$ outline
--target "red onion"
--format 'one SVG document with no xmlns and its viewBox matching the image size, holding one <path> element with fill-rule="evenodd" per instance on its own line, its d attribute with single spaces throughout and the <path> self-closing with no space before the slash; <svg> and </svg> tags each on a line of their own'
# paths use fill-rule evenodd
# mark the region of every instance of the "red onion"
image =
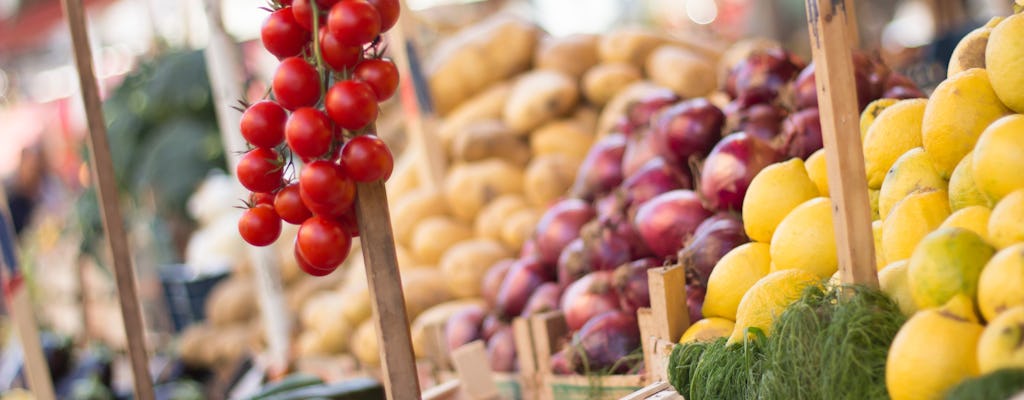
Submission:
<svg viewBox="0 0 1024 400">
<path fill-rule="evenodd" d="M 530 297 L 521 315 L 523 317 L 528 317 L 534 315 L 559 309 L 559 302 L 562 292 L 558 284 L 553 282 L 548 282 L 539 286 Z"/>
<path fill-rule="evenodd" d="M 481 292 L 484 299 L 489 308 L 493 308 L 497 302 L 497 296 L 504 279 L 510 268 L 514 263 L 516 259 L 508 258 L 499 261 L 492 265 L 483 278 Z"/>
<path fill-rule="evenodd" d="M 672 91 L 668 89 L 664 89 L 650 94 L 642 99 L 627 106 L 626 111 L 627 119 L 630 126 L 634 128 L 634 132 L 640 128 L 650 126 L 652 117 L 669 105 L 679 101 L 679 97 Z"/>
<path fill-rule="evenodd" d="M 717 144 L 703 164 L 699 186 L 702 196 L 708 203 L 709 208 L 717 210 L 740 210 L 743 199 L 750 182 L 757 173 L 766 166 L 780 160 L 780 155 L 766 142 L 741 132 L 729 135 Z"/>
<path fill-rule="evenodd" d="M 703 318 L 702 309 L 706 292 L 706 288 L 701 285 L 691 284 L 687 286 L 687 302 L 689 317 L 690 321 L 697 321 Z"/>
<path fill-rule="evenodd" d="M 622 167 L 623 176 L 627 179 L 633 175 L 645 164 L 652 159 L 657 156 L 656 143 L 652 134 L 648 131 L 643 131 L 629 139 L 623 156 Z"/>
<path fill-rule="evenodd" d="M 749 97 L 755 94 L 762 96 L 769 96 L 768 102 L 775 98 L 784 84 L 792 80 L 804 66 L 804 62 L 793 54 L 780 48 L 772 48 L 753 53 L 734 67 L 729 73 L 726 84 L 726 91 L 732 98 L 740 98 Z"/>
<path fill-rule="evenodd" d="M 656 196 L 669 191 L 680 189 L 690 189 L 692 185 L 690 175 L 680 172 L 660 157 L 656 157 L 648 162 L 638 171 L 623 182 L 622 187 L 627 205 L 634 208 Z"/>
<path fill-rule="evenodd" d="M 576 196 L 587 199 L 592 199 L 597 196 L 603 195 L 620 184 L 623 179 L 622 162 L 627 143 L 626 137 L 621 134 L 611 134 L 593 145 L 578 170 L 578 174 L 573 186 L 573 192 Z"/>
<path fill-rule="evenodd" d="M 574 372 L 569 360 L 572 349 L 568 347 L 551 355 L 551 370 L 554 375 L 572 375 Z"/>
<path fill-rule="evenodd" d="M 767 141 L 773 140 L 781 131 L 781 126 L 787 115 L 786 110 L 779 106 L 772 104 L 755 104 L 746 109 L 740 110 L 729 116 L 731 120 L 729 125 L 733 127 L 729 132 L 744 131 L 751 135 Z"/>
<path fill-rule="evenodd" d="M 557 269 L 557 282 L 560 288 L 564 289 L 583 276 L 591 272 L 590 265 L 586 259 L 586 250 L 582 238 L 578 238 L 573 240 L 570 244 L 566 246 L 559 258 Z"/>
<path fill-rule="evenodd" d="M 612 271 L 595 271 L 584 276 L 567 287 L 560 301 L 560 306 L 565 315 L 566 321 L 570 331 L 575 331 L 581 328 L 590 318 L 607 311 L 618 309 L 618 299 L 614 290 L 612 279 Z"/>
<path fill-rule="evenodd" d="M 481 324 L 481 338 L 486 341 L 490 340 L 496 332 L 504 327 L 508 326 L 508 324 L 504 322 L 495 314 L 488 314 L 483 320 Z"/>
<path fill-rule="evenodd" d="M 491 370 L 495 372 L 513 372 L 518 369 L 516 364 L 517 358 L 515 343 L 512 329 L 509 325 L 505 325 L 495 332 L 491 338 L 487 341 L 486 348 L 490 362 Z"/>
<path fill-rule="evenodd" d="M 555 265 L 563 249 L 574 239 L 578 237 L 580 228 L 587 222 L 595 216 L 595 212 L 589 204 L 579 199 L 568 199 L 558 202 L 546 211 L 539 221 L 536 230 L 536 244 L 541 264 Z"/>
<path fill-rule="evenodd" d="M 636 365 L 621 361 L 641 347 L 640 333 L 635 313 L 629 313 L 617 310 L 613 310 L 597 315 L 587 322 L 573 338 L 571 345 L 573 349 L 582 352 L 583 357 L 577 356 L 571 358 L 570 363 L 578 373 L 583 373 L 587 371 L 605 371 L 612 367 L 617 366 L 613 371 L 607 371 L 616 374 L 622 374 L 631 371 Z"/>
<path fill-rule="evenodd" d="M 469 306 L 459 311 L 450 317 L 445 326 L 445 335 L 449 351 L 453 350 L 468 343 L 482 338 L 481 325 L 485 315 L 485 310 L 479 306 Z"/>
<path fill-rule="evenodd" d="M 644 258 L 619 266 L 614 272 L 613 279 L 615 283 L 616 291 L 619 298 L 621 309 L 629 313 L 635 313 L 638 308 L 645 307 L 650 307 L 650 301 L 647 270 L 660 265 L 657 259 L 651 258 Z"/>
<path fill-rule="evenodd" d="M 777 149 L 788 157 L 797 157 L 805 159 L 823 147 L 823 142 L 818 107 L 811 107 L 790 115 L 783 124 L 783 134 L 777 138 Z"/>
<path fill-rule="evenodd" d="M 703 222 L 696 230 L 692 239 L 683 250 L 679 251 L 679 259 L 686 269 L 688 276 L 705 286 L 713 269 L 724 255 L 734 248 L 749 241 L 746 235 L 742 221 L 736 216 L 730 213 L 718 213 Z"/>
<path fill-rule="evenodd" d="M 640 206 L 634 219 L 634 224 L 644 242 L 653 252 L 657 257 L 664 258 L 674 255 L 692 235 L 699 224 L 712 214 L 702 206 L 699 197 L 691 190 L 674 190 L 655 197 Z"/>
<path fill-rule="evenodd" d="M 519 259 L 510 269 L 498 293 L 495 311 L 499 317 L 505 320 L 509 320 L 517 315 L 521 314 L 530 296 L 534 290 L 547 280 L 541 265 L 533 259 Z"/>
<path fill-rule="evenodd" d="M 581 231 L 585 252 L 585 258 L 590 270 L 611 270 L 630 260 L 631 250 L 629 241 L 610 228 L 595 220 L 584 226 Z"/>
<path fill-rule="evenodd" d="M 871 73 L 876 69 L 874 63 L 862 53 L 855 52 L 853 58 L 855 84 L 858 98 L 859 110 L 863 110 L 870 101 L 877 98 L 878 94 L 872 83 Z M 799 75 L 794 84 L 794 94 L 795 104 L 798 109 L 802 109 L 818 106 L 816 82 L 814 70 L 815 66 L 812 61 Z"/>
<path fill-rule="evenodd" d="M 652 131 L 655 148 L 660 156 L 677 168 L 687 168 L 691 157 L 703 157 L 714 145 L 721 136 L 721 132 L 725 121 L 725 115 L 705 98 L 695 98 L 674 105 L 666 109 L 655 118 Z"/>
</svg>

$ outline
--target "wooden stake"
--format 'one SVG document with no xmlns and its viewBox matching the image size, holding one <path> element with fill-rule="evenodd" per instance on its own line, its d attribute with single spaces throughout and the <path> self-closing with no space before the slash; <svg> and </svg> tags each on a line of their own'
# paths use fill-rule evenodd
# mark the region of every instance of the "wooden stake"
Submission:
<svg viewBox="0 0 1024 400">
<path fill-rule="evenodd" d="M 408 320 L 398 267 L 386 193 L 383 181 L 357 184 L 357 195 L 356 210 L 369 289 L 376 321 L 377 338 L 380 348 L 384 384 L 389 400 L 420 399 L 420 391 Z"/>
<path fill-rule="evenodd" d="M 484 342 L 479 339 L 453 350 L 451 355 L 453 364 L 464 392 L 469 399 L 476 400 L 491 400 L 500 398 L 499 392 L 494 380 L 493 373 L 490 367 Z"/>
<path fill-rule="evenodd" d="M 661 339 L 672 341 L 678 341 L 690 324 L 687 302 L 687 292 L 685 278 L 685 270 L 682 265 L 660 268 L 652 268 L 648 270 L 648 281 L 652 315 L 652 334 Z"/>
<path fill-rule="evenodd" d="M 69 27 L 82 97 L 89 129 L 88 147 L 91 161 L 92 178 L 96 185 L 104 229 L 113 259 L 114 273 L 127 342 L 127 348 L 133 374 L 135 397 L 141 400 L 154 399 L 153 386 L 148 367 L 147 349 L 144 336 L 145 332 L 140 306 L 138 301 L 135 277 L 132 267 L 127 238 L 119 204 L 119 197 L 97 82 L 92 63 L 92 54 L 81 0 L 61 0 Z"/>
<path fill-rule="evenodd" d="M 855 18 L 847 13 L 846 0 L 806 0 L 806 6 L 813 57 L 816 67 L 816 81 L 823 140 L 826 153 L 827 171 L 834 216 L 834 223 L 841 282 L 845 284 L 860 284 L 877 287 L 877 279 L 866 174 L 859 130 L 859 113 L 847 25 L 848 18 Z"/>
</svg>

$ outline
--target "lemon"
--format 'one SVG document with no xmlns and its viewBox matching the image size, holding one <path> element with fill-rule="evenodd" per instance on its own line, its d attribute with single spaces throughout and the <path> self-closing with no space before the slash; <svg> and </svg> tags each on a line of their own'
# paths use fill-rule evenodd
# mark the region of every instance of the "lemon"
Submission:
<svg viewBox="0 0 1024 400">
<path fill-rule="evenodd" d="M 868 104 L 864 111 L 862 112 L 859 123 L 861 137 L 862 143 L 865 138 L 868 130 L 873 123 L 878 117 L 880 113 L 890 106 L 897 103 L 899 99 L 884 98 L 880 99 L 877 99 Z"/>
<path fill-rule="evenodd" d="M 972 177 L 980 192 L 984 194 L 993 202 L 997 202 L 1004 196 L 1017 189 L 1024 188 L 1024 155 L 1024 115 L 1013 115 L 1002 118 L 991 125 L 982 133 L 974 150 L 972 160 Z"/>
<path fill-rule="evenodd" d="M 983 206 L 970 206 L 953 212 L 940 226 L 940 228 L 953 227 L 957 227 L 967 229 L 976 233 L 985 240 L 988 241 L 988 227 L 991 210 Z"/>
<path fill-rule="evenodd" d="M 922 122 L 927 102 L 925 99 L 909 99 L 900 101 L 884 109 L 870 126 L 864 139 L 863 145 L 867 178 L 869 187 L 873 189 L 879 189 L 886 174 L 898 157 L 910 149 L 921 146 L 921 138 Z"/>
<path fill-rule="evenodd" d="M 735 320 L 738 306 L 744 294 L 759 280 L 770 272 L 769 244 L 752 242 L 734 248 L 721 258 L 712 271 L 709 277 L 702 313 L 706 317 L 719 317 Z"/>
<path fill-rule="evenodd" d="M 977 348 L 979 369 L 981 373 L 987 373 L 1004 368 L 1024 368 L 1024 306 L 1018 306 L 1006 311 L 990 322 L 981 335 Z"/>
<path fill-rule="evenodd" d="M 884 254 L 882 250 L 883 224 L 882 220 L 874 220 L 872 223 L 872 230 L 874 242 L 874 249 L 876 264 L 876 268 L 879 270 L 883 269 L 886 265 Z"/>
<path fill-rule="evenodd" d="M 1001 249 L 1016 243 L 1024 242 L 1024 189 L 1020 189 L 1004 197 L 993 209 L 988 224 L 989 237 L 993 245 L 997 248 Z"/>
<path fill-rule="evenodd" d="M 947 190 L 947 184 L 936 170 L 930 157 L 921 146 L 908 151 L 899 157 L 887 174 L 881 186 L 878 203 L 879 216 L 883 219 L 888 215 L 894 205 L 911 193 L 924 188 Z"/>
<path fill-rule="evenodd" d="M 979 136 L 986 127 L 1009 111 L 998 99 L 989 82 L 989 74 L 983 69 L 975 68 L 963 72 L 939 84 L 927 102 L 922 125 L 922 144 L 935 163 L 936 168 L 942 177 L 948 178 L 957 164 L 974 146 Z"/>
<path fill-rule="evenodd" d="M 791 160 L 770 165 L 761 170 L 751 181 L 743 201 L 742 211 L 744 227 L 748 236 L 753 240 L 767 243 L 771 241 L 774 232 L 778 224 L 792 209 L 810 199 L 818 196 L 818 189 L 808 176 L 803 161 L 798 157 Z"/>
<path fill-rule="evenodd" d="M 806 287 L 819 281 L 820 277 L 801 270 L 792 269 L 770 273 L 752 286 L 743 297 L 738 307 L 735 327 L 728 341 L 729 344 L 737 343 L 744 340 L 748 328 L 760 328 L 766 335 L 770 334 L 772 322 L 787 307 L 798 299 Z"/>
<path fill-rule="evenodd" d="M 981 273 L 978 284 L 978 305 L 982 315 L 987 321 L 993 321 L 999 314 L 1012 307 L 1024 306 L 1024 243 L 1008 247 L 997 252 L 988 262 Z"/>
<path fill-rule="evenodd" d="M 918 308 L 910 290 L 908 278 L 908 271 L 909 263 L 906 259 L 891 264 L 882 268 L 878 275 L 879 285 L 881 290 L 895 301 L 904 315 L 911 316 L 918 310 Z"/>
<path fill-rule="evenodd" d="M 770 244 L 770 253 L 773 271 L 792 269 L 799 269 L 813 274 L 821 278 L 827 278 L 837 270 L 838 264 L 831 203 L 828 198 L 819 197 L 807 201 L 793 209 L 778 226 Z"/>
<path fill-rule="evenodd" d="M 923 308 L 938 307 L 956 295 L 962 294 L 973 300 L 978 290 L 979 278 L 983 268 L 995 252 L 993 248 L 974 232 L 960 228 L 942 228 L 926 236 L 915 249 L 909 263 L 908 275 L 911 291 L 917 305 Z"/>
<path fill-rule="evenodd" d="M 951 209 L 955 211 L 965 207 L 977 205 L 990 207 L 991 205 L 987 197 L 979 191 L 973 179 L 972 166 L 973 153 L 968 153 L 958 164 L 951 176 L 948 184 L 949 198 Z"/>
<path fill-rule="evenodd" d="M 869 189 L 868 193 L 869 197 L 869 205 L 871 209 L 872 215 L 872 220 L 880 220 L 879 200 L 880 201 L 880 189 Z"/>
<path fill-rule="evenodd" d="M 925 310 L 917 313 L 906 322 L 896 335 L 887 355 L 886 370 L 886 386 L 892 400 L 927 399 L 939 399 L 949 389 L 965 379 L 979 375 L 976 346 L 984 328 L 971 318 L 968 299 L 959 298 L 956 304 L 948 304 L 940 309 Z"/>
<path fill-rule="evenodd" d="M 818 189 L 820 196 L 826 197 L 830 196 L 828 182 L 826 161 L 824 149 L 820 149 L 812 154 L 805 162 L 805 166 L 808 176 Z"/>
<path fill-rule="evenodd" d="M 949 61 L 947 72 L 947 78 L 951 78 L 961 72 L 974 68 L 985 68 L 985 51 L 992 28 L 986 25 L 973 30 L 963 37 L 954 49 Z"/>
<path fill-rule="evenodd" d="M 886 262 L 890 263 L 909 258 L 920 240 L 926 235 L 938 227 L 950 214 L 945 190 L 925 189 L 918 192 L 912 193 L 897 204 L 883 223 L 882 248 Z"/>
<path fill-rule="evenodd" d="M 698 342 L 711 341 L 718 338 L 729 336 L 734 329 L 735 325 L 733 321 L 722 318 L 704 318 L 691 325 L 684 333 L 679 340 L 680 344 L 692 342 Z"/>
<path fill-rule="evenodd" d="M 1018 113 L 1024 113 L 1024 43 L 1021 39 L 1024 35 L 1024 16 L 1017 14 L 1007 18 L 993 28 L 989 38 L 985 54 L 986 67 L 991 75 L 993 88 L 1001 101 Z"/>
</svg>

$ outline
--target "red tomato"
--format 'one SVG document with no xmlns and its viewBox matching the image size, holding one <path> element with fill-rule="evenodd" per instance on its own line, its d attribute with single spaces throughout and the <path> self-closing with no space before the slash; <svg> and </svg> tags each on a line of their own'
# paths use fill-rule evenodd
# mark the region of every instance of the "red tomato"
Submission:
<svg viewBox="0 0 1024 400">
<path fill-rule="evenodd" d="M 300 194 L 307 207 L 315 213 L 324 207 L 328 207 L 332 210 L 349 208 L 354 200 L 355 192 L 355 187 L 352 181 L 344 173 L 340 165 L 327 161 L 319 160 L 306 165 L 301 172 L 299 180 Z"/>
<path fill-rule="evenodd" d="M 327 275 L 334 271 L 337 268 L 330 268 L 322 269 L 314 266 L 304 259 L 299 250 L 297 242 L 293 247 L 293 255 L 300 269 L 312 276 L 318 277 Z"/>
<path fill-rule="evenodd" d="M 281 220 L 270 205 L 260 204 L 245 211 L 240 218 L 238 224 L 239 233 L 245 241 L 252 245 L 261 247 L 269 245 L 276 241 L 280 234 L 281 230 Z"/>
<path fill-rule="evenodd" d="M 262 204 L 273 205 L 275 197 L 275 193 L 263 192 L 250 192 L 249 204 L 253 206 Z"/>
<path fill-rule="evenodd" d="M 331 8 L 327 18 L 327 24 L 330 31 L 343 44 L 353 46 L 360 46 L 371 42 L 381 33 L 381 20 L 380 15 L 374 6 L 362 0 L 346 0 L 336 4 Z"/>
<path fill-rule="evenodd" d="M 278 188 L 281 184 L 283 175 L 282 161 L 280 156 L 275 150 L 263 148 L 256 148 L 243 155 L 236 166 L 236 175 L 241 184 L 247 189 L 253 192 L 271 192 Z"/>
<path fill-rule="evenodd" d="M 398 72 L 397 68 L 392 61 L 384 59 L 370 59 L 359 63 L 354 70 L 354 78 L 368 84 L 374 92 L 377 101 L 384 101 L 391 97 L 395 92 L 398 86 Z"/>
<path fill-rule="evenodd" d="M 299 228 L 296 239 L 296 244 L 299 254 L 313 267 L 320 269 L 331 269 L 335 268 L 344 261 L 350 251 L 351 241 L 350 233 L 338 222 L 318 216 L 314 216 L 303 222 Z"/>
<path fill-rule="evenodd" d="M 344 173 L 352 179 L 359 182 L 371 182 L 381 179 L 386 180 L 391 174 L 393 167 L 393 157 L 387 145 L 375 135 L 360 135 L 349 140 L 342 148 L 340 161 Z"/>
<path fill-rule="evenodd" d="M 300 224 L 313 215 L 312 212 L 306 207 L 301 198 L 299 187 L 298 183 L 292 183 L 281 189 L 273 199 L 273 205 L 276 212 L 284 221 L 293 224 Z"/>
<path fill-rule="evenodd" d="M 313 11 L 311 6 L 309 0 L 294 0 L 291 7 L 295 21 L 308 32 L 313 32 L 313 25 L 312 20 Z M 319 20 L 321 26 L 323 26 L 326 20 L 325 15 L 325 10 L 321 9 Z"/>
<path fill-rule="evenodd" d="M 351 46 L 342 44 L 325 26 L 321 26 L 319 41 L 321 49 L 321 54 L 324 61 L 334 70 L 339 71 L 350 69 L 359 61 L 362 51 L 361 45 Z"/>
<path fill-rule="evenodd" d="M 285 134 L 288 145 L 296 155 L 305 158 L 313 158 L 322 156 L 329 151 L 333 137 L 333 129 L 330 121 L 322 111 L 309 107 L 303 107 L 294 111 L 288 120 L 285 129 Z"/>
<path fill-rule="evenodd" d="M 386 32 L 395 25 L 399 17 L 400 11 L 400 5 L 399 0 L 369 0 L 367 1 L 376 8 L 380 16 L 381 23 L 380 30 L 382 32 Z"/>
<path fill-rule="evenodd" d="M 275 72 L 272 82 L 272 89 L 277 102 L 285 108 L 291 110 L 316 104 L 320 97 L 320 77 L 316 69 L 304 60 L 297 57 L 289 57 L 282 61 Z"/>
<path fill-rule="evenodd" d="M 359 235 L 358 219 L 355 212 L 355 207 L 350 207 L 345 213 L 335 218 L 340 222 L 350 233 L 352 237 L 358 237 Z"/>
<path fill-rule="evenodd" d="M 240 131 L 245 139 L 254 146 L 264 148 L 273 148 L 280 144 L 284 139 L 285 124 L 288 117 L 287 112 L 274 101 L 264 100 L 251 105 L 243 114 L 240 121 Z"/>
<path fill-rule="evenodd" d="M 296 20 L 292 11 L 291 7 L 285 7 L 271 13 L 264 22 L 261 28 L 261 39 L 264 46 L 270 53 L 280 58 L 289 57 L 299 55 L 310 40 L 309 32 L 302 27 Z"/>
<path fill-rule="evenodd" d="M 345 129 L 353 130 L 363 128 L 376 119 L 378 111 L 376 97 L 371 87 L 363 82 L 352 80 L 346 80 L 334 84 L 327 92 L 324 104 L 327 113 L 336 124 Z"/>
</svg>

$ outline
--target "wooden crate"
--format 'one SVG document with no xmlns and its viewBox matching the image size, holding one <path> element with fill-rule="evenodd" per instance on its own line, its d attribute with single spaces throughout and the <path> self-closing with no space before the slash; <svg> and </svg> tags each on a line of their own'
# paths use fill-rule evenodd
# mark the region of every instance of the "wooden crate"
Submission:
<svg viewBox="0 0 1024 400">
<path fill-rule="evenodd" d="M 435 400 L 450 399 L 493 399 L 526 400 L 537 398 L 536 393 L 537 377 L 533 346 L 529 321 L 518 317 L 512 324 L 518 359 L 519 371 L 514 373 L 491 372 L 483 341 L 476 341 L 449 352 L 440 335 L 444 330 L 437 326 L 428 328 L 428 340 L 431 344 L 429 357 L 441 382 L 438 386 L 425 392 L 423 398 Z"/>
</svg>

